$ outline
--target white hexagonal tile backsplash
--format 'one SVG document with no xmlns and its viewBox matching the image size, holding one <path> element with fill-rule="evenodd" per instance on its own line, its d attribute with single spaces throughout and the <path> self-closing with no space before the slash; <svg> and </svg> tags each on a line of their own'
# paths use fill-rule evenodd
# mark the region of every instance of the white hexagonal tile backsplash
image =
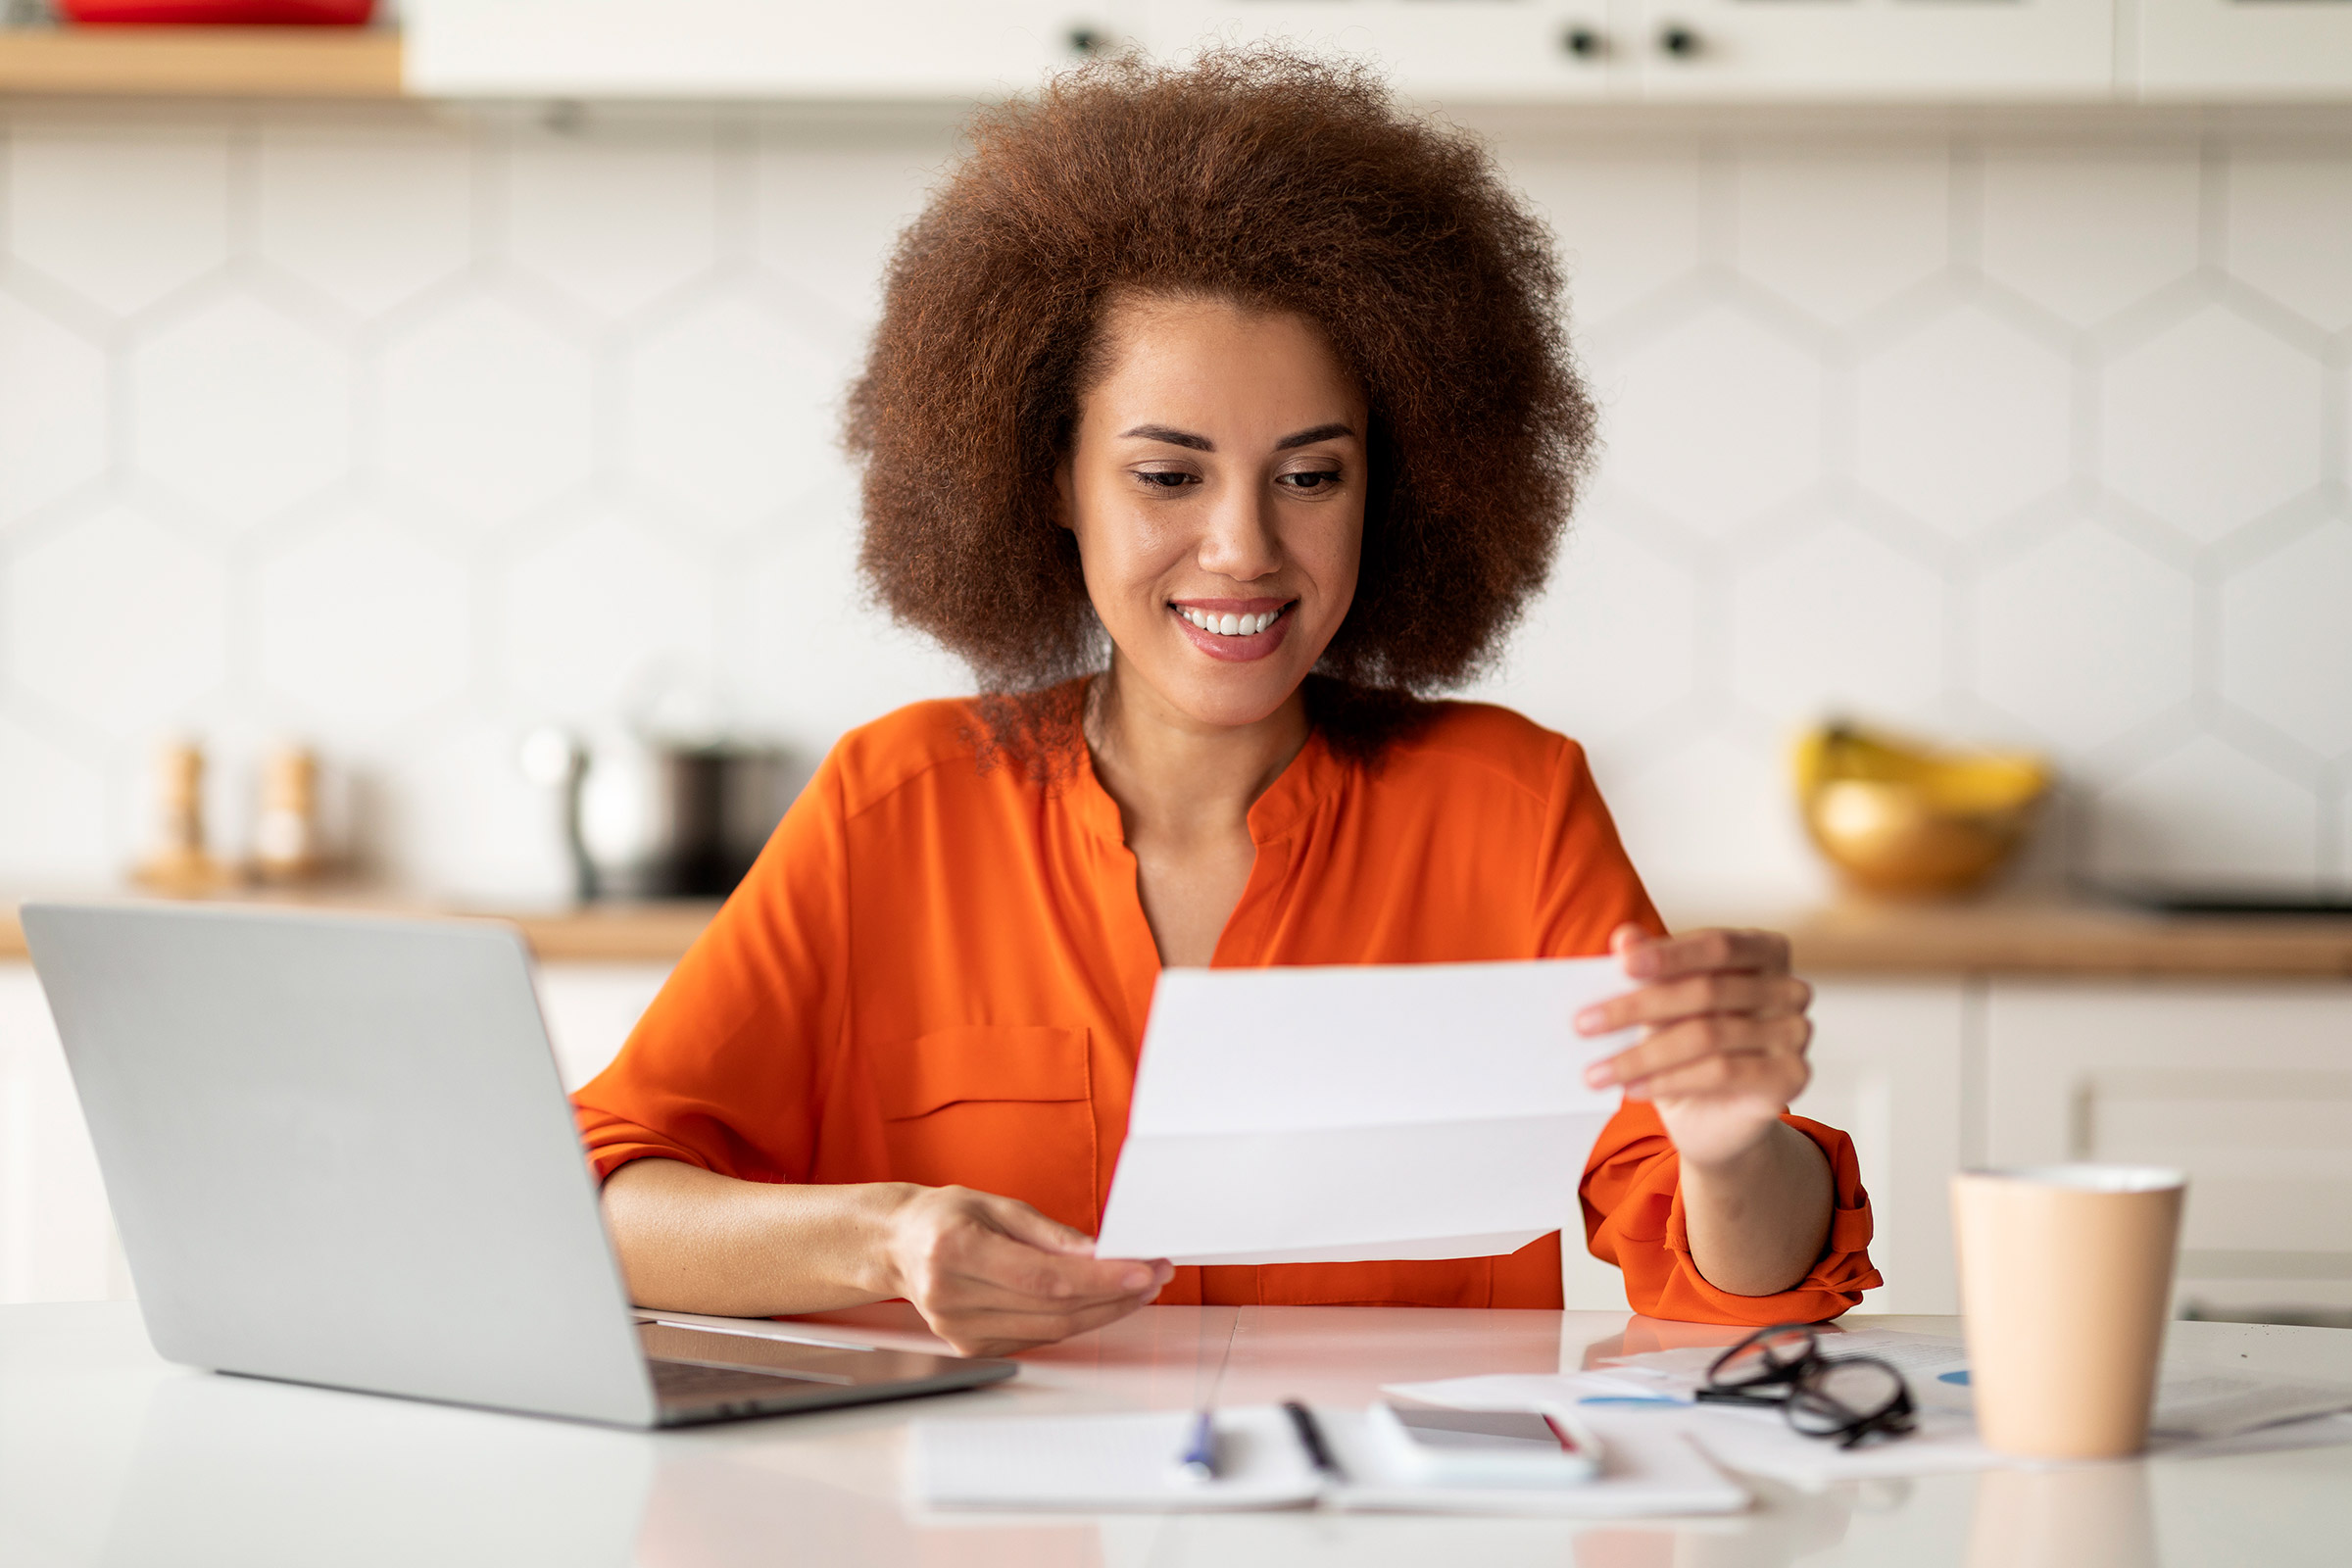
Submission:
<svg viewBox="0 0 2352 1568">
<path fill-rule="evenodd" d="M 30 883 L 52 878 L 65 883 L 87 877 L 92 866 L 105 863 L 111 852 L 107 831 L 106 771 L 82 760 L 69 750 L 0 714 L 0 860 L 14 877 Z"/>
<path fill-rule="evenodd" d="M 1816 317 L 1841 323 L 1942 272 L 1949 258 L 1948 153 L 1934 145 L 1914 153 L 1860 156 L 1849 153 L 1744 157 L 1739 166 L 1734 223 L 1737 268 L 1740 273 Z M 1822 243 L 1830 232 L 1840 236 L 1838 245 Z"/>
<path fill-rule="evenodd" d="M 2323 473 L 2322 368 L 2316 359 L 2228 310 L 2213 306 L 2197 312 L 2109 362 L 2102 383 L 2102 466 L 2105 481 L 2132 502 L 2201 540 L 2211 541 L 2316 487 Z"/>
<path fill-rule="evenodd" d="M 712 263 L 717 245 L 716 166 L 708 134 L 657 134 L 615 138 L 531 137 L 513 147 L 505 170 L 505 244 L 512 263 L 588 308 L 614 317 L 633 311 L 685 283 Z"/>
<path fill-rule="evenodd" d="M 653 494 L 678 499 L 713 519 L 737 526 L 768 515 L 818 486 L 838 482 L 848 465 L 837 441 L 844 385 L 857 367 L 845 357 L 826 352 L 788 302 L 731 293 L 714 297 L 644 337 L 631 354 L 626 373 L 624 443 L 629 471 Z"/>
<path fill-rule="evenodd" d="M 2201 168 L 2192 148 L 2110 149 L 2087 148 L 1995 150 L 1983 159 L 1980 262 L 1986 275 L 2072 323 L 2084 326 L 2105 319 L 2192 273 L 2199 262 Z"/>
<path fill-rule="evenodd" d="M 575 522 L 516 558 L 505 570 L 502 670 L 518 707 L 579 723 L 607 717 L 661 725 L 682 710 L 699 715 L 714 703 L 716 583 L 707 563 L 689 540 L 613 514 L 600 514 Z"/>
<path fill-rule="evenodd" d="M 339 737 L 371 734 L 451 701 L 466 687 L 473 668 L 471 578 L 463 560 L 378 514 L 361 514 L 311 531 L 263 563 L 258 572 L 259 662 L 262 683 L 298 703 L 309 727 Z"/>
<path fill-rule="evenodd" d="M 833 443 L 887 255 L 956 149 L 935 121 L 795 122 L 685 109 L 562 117 L 259 105 L 124 119 L 12 103 L 0 126 L 0 882 L 112 875 L 139 847 L 153 742 L 180 728 L 213 735 L 232 796 L 261 737 L 306 734 L 353 778 L 373 868 L 476 898 L 563 892 L 553 800 L 514 769 L 519 735 L 543 721 L 733 726 L 816 756 L 845 727 L 963 682 L 954 662 L 866 605 L 855 577 L 856 481 Z M 1596 139 L 1506 134 L 1498 156 L 1555 229 L 1605 441 L 1592 496 L 1553 580 L 1477 694 L 1583 737 L 1645 874 L 1681 908 L 1814 895 L 1826 885 L 1786 798 L 1788 732 L 1835 708 L 1953 739 L 2037 738 L 2073 775 L 2081 828 L 2037 864 L 2097 874 L 2352 880 L 2352 155 L 2336 144 L 2149 131 L 2025 142 L 1937 129 L 1784 135 L 1693 119 Z"/>
<path fill-rule="evenodd" d="M 13 298 L 0 293 L 0 524 L 51 502 L 97 476 L 105 467 L 107 449 L 107 368 L 100 347 Z"/>
<path fill-rule="evenodd" d="M 1742 572 L 1734 591 L 1732 621 L 1732 689 L 1753 710 L 1781 725 L 1795 725 L 1826 714 L 1863 715 L 1919 711 L 1945 689 L 1944 587 L 1940 574 L 1855 526 L 1835 525 L 1808 536 Z"/>
<path fill-rule="evenodd" d="M 229 251 L 229 152 L 227 128 L 217 122 L 172 126 L 92 127 L 18 126 L 8 141 L 5 189 L 9 253 L 71 294 L 114 315 L 133 314 L 221 266 Z"/>
<path fill-rule="evenodd" d="M 1662 718 L 1694 694 L 1699 680 L 1697 629 L 1701 612 L 1697 585 L 1681 565 L 1641 545 L 1633 532 L 1594 520 L 1579 524 L 1566 544 L 1549 592 L 1530 608 L 1498 670 L 1470 695 L 1518 708 L 1540 721 L 1588 740 L 1600 741 Z"/>
<path fill-rule="evenodd" d="M 187 722 L 221 685 L 227 673 L 229 576 L 220 562 L 176 532 L 128 510 L 110 509 L 57 527 L 11 559 L 7 582 L 7 667 L 13 684 L 48 707 L 60 721 L 122 741 L 142 741 Z"/>
<path fill-rule="evenodd" d="M 594 383 L 590 351 L 500 297 L 469 297 L 393 340 L 380 367 L 378 452 L 386 475 L 480 521 L 504 522 L 587 481 L 592 463 Z"/>
<path fill-rule="evenodd" d="M 1516 163 L 1514 174 L 1556 234 L 1570 284 L 1572 321 L 1581 328 L 1599 325 L 1621 312 L 1688 279 L 1700 266 L 1707 202 L 1701 190 L 1705 168 L 1697 157 L 1637 154 L 1606 159 L 1569 158 L 1539 154 Z"/>
<path fill-rule="evenodd" d="M 466 137 L 439 128 L 382 127 L 344 129 L 299 122 L 265 127 L 255 152 L 256 252 L 262 260 L 353 312 L 372 317 L 464 270 L 473 255 L 474 154 Z"/>
<path fill-rule="evenodd" d="M 142 474 L 234 527 L 261 522 L 343 478 L 350 465 L 353 387 L 350 360 L 343 347 L 265 303 L 230 295 L 145 337 L 132 359 L 128 382 L 134 409 L 132 462 Z"/>
<path fill-rule="evenodd" d="M 2338 332 L 2352 326 L 2352 163 L 2339 157 L 2254 151 L 2232 159 L 2228 173 L 2229 269 L 2232 274 L 2326 331 Z"/>
<path fill-rule="evenodd" d="M 2079 521 L 1988 570 L 1977 585 L 1975 690 L 1989 702 L 2031 724 L 2047 743 L 2064 751 L 2084 752 L 2189 700 L 2193 687 L 2194 590 L 2188 577 L 2115 534 Z"/>
<path fill-rule="evenodd" d="M 2032 502 L 2063 489 L 2073 472 L 2073 384 L 2070 365 L 2048 343 L 1979 308 L 1964 305 L 1939 315 L 1863 361 L 1857 371 L 1855 465 L 1858 481 L 1892 505 L 1957 538 L 1978 533 Z"/>
<path fill-rule="evenodd" d="M 2352 520 L 2330 519 L 2229 576 L 2222 589 L 2221 688 L 2227 699 L 2327 760 L 2352 755 Z"/>
<path fill-rule="evenodd" d="M 2092 843 L 2092 865 L 2099 875 L 2117 881 L 2238 881 L 2288 887 L 2312 880 L 2320 822 L 2312 791 L 2215 738 L 2199 736 L 2100 792 Z"/>
<path fill-rule="evenodd" d="M 1822 368 L 1818 359 L 1731 305 L 1713 305 L 1644 340 L 1614 348 L 1602 362 L 1601 391 L 1608 443 L 1600 469 L 1605 488 L 1624 491 L 1707 535 L 1724 536 L 1793 498 L 1820 475 Z"/>
</svg>

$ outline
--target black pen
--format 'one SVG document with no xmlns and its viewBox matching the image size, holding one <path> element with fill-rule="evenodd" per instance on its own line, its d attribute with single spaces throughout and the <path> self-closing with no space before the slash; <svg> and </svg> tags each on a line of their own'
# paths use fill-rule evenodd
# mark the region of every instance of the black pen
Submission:
<svg viewBox="0 0 2352 1568">
<path fill-rule="evenodd" d="M 1284 1400 L 1283 1408 L 1290 1418 L 1314 1468 L 1336 1484 L 1345 1484 L 1346 1477 L 1329 1450 L 1320 1428 L 1309 1409 L 1301 1401 Z"/>
</svg>

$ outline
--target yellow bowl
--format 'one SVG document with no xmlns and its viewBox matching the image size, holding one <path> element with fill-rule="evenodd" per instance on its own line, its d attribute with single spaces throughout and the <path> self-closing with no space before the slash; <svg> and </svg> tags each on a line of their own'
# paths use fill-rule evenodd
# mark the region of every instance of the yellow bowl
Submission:
<svg viewBox="0 0 2352 1568">
<path fill-rule="evenodd" d="M 2032 827 L 2052 779 L 2046 762 L 2026 755 L 1951 755 L 1842 724 L 1831 724 L 1801 739 L 1794 760 L 1798 794 L 1809 837 L 1850 885 L 1864 892 L 1901 896 L 1950 895 L 1969 891 L 1988 879 L 2017 851 Z"/>
</svg>

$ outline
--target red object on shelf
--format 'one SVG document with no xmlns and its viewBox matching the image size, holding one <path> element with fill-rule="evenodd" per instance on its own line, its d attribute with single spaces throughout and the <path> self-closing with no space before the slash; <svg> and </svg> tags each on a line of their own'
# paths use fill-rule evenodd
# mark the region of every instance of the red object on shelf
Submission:
<svg viewBox="0 0 2352 1568">
<path fill-rule="evenodd" d="M 373 13 L 376 0 L 58 0 L 58 10 L 73 24 L 88 25 L 313 25 L 357 26 L 367 24 Z"/>
</svg>

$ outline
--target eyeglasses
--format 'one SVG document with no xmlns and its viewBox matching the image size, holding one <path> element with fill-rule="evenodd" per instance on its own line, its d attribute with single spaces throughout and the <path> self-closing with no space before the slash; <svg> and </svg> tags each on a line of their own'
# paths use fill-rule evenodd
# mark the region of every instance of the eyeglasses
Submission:
<svg viewBox="0 0 2352 1568">
<path fill-rule="evenodd" d="M 1709 1402 L 1779 1405 L 1792 1428 L 1804 1436 L 1835 1440 L 1849 1449 L 1875 1434 L 1892 1438 L 1910 1433 L 1915 1426 L 1913 1402 L 1901 1374 L 1888 1362 L 1870 1356 L 1830 1357 L 1821 1353 L 1817 1333 L 1810 1325 L 1792 1324 L 1762 1328 L 1730 1348 L 1713 1362 L 1695 1398 Z"/>
</svg>

